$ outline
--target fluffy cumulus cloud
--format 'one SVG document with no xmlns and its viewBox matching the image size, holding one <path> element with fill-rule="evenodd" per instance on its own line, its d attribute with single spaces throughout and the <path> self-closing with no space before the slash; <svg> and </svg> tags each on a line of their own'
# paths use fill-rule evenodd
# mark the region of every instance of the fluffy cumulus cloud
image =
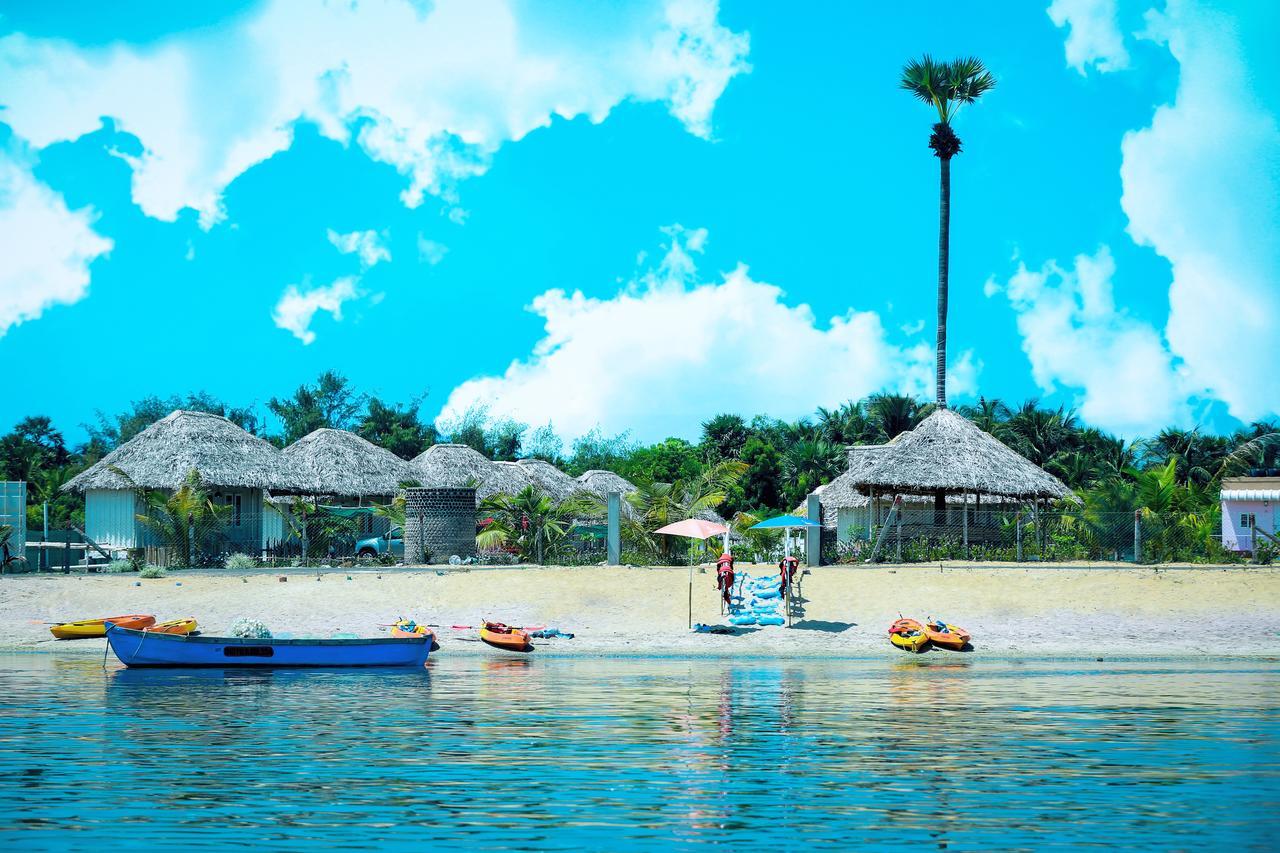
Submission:
<svg viewBox="0 0 1280 853">
<path fill-rule="evenodd" d="M 0 38 L 0 77 L 6 81 L 5 122 L 36 149 L 94 131 L 105 116 L 140 140 L 145 152 L 132 158 L 134 199 L 148 215 L 171 221 L 184 206 L 198 210 L 206 226 L 220 219 L 222 190 L 242 172 L 291 145 L 291 126 L 299 119 L 311 120 L 330 138 L 359 146 L 373 158 L 392 165 L 406 176 L 405 203 L 416 206 L 428 192 L 450 199 L 457 180 L 482 171 L 496 148 L 560 117 L 601 121 L 624 99 L 662 103 L 692 134 L 710 136 L 712 108 L 732 77 L 747 70 L 748 38 L 719 25 L 716 0 L 640 0 L 636 3 L 547 7 L 515 0 L 438 0 L 430 5 L 402 0 L 315 3 L 308 0 L 267 0 L 259 10 L 222 27 L 176 36 L 154 45 L 86 47 L 18 34 Z"/>
<path fill-rule="evenodd" d="M 37 318 L 49 307 L 56 304 L 71 304 L 83 298 L 89 286 L 91 262 L 113 249 L 112 241 L 97 234 L 92 227 L 94 216 L 91 210 L 70 211 L 60 195 L 36 179 L 25 162 L 13 153 L 0 149 L 0 336 L 19 323 Z"/>
<path fill-rule="evenodd" d="M 894 343 L 876 313 L 854 311 L 820 325 L 807 305 L 789 305 L 779 287 L 754 280 L 742 265 L 715 281 L 702 280 L 694 257 L 708 239 L 705 230 L 665 229 L 671 240 L 661 261 L 611 298 L 590 298 L 579 292 L 547 291 L 532 301 L 531 310 L 545 322 L 545 333 L 527 357 L 512 362 L 502 375 L 472 379 L 453 390 L 441 413 L 441 421 L 454 419 L 473 406 L 487 406 L 490 413 L 536 424 L 552 423 L 559 432 L 573 438 L 597 426 L 609 430 L 631 429 L 638 437 L 650 439 L 694 432 L 707 412 L 725 410 L 793 417 L 886 388 L 925 396 L 932 387 L 933 347 L 926 341 Z M 955 359 L 951 385 L 959 395 L 972 391 L 977 370 L 968 352 Z"/>
<path fill-rule="evenodd" d="M 1280 287 L 1277 283 L 1280 253 L 1280 105 L 1267 82 L 1280 73 L 1280 60 L 1275 51 L 1275 34 L 1280 28 L 1280 7 L 1269 3 L 1235 5 L 1231 15 L 1177 0 L 1170 0 L 1164 13 L 1148 15 L 1148 35 L 1166 44 L 1181 68 L 1174 103 L 1158 108 L 1149 127 L 1126 135 L 1122 147 L 1123 206 L 1133 239 L 1165 257 L 1173 268 L 1165 335 L 1174 354 L 1181 360 L 1191 387 L 1198 393 L 1224 401 L 1233 415 L 1246 421 L 1280 412 Z"/>
<path fill-rule="evenodd" d="M 1047 11 L 1055 26 L 1067 28 L 1068 32 L 1065 42 L 1067 64 L 1083 75 L 1090 66 L 1101 72 L 1114 71 L 1129 67 L 1129 57 L 1118 22 L 1117 0 L 1053 0 Z"/>
<path fill-rule="evenodd" d="M 351 232 L 343 234 L 329 228 L 327 235 L 331 244 L 344 254 L 356 254 L 363 269 L 369 269 L 381 261 L 391 261 L 390 251 L 379 233 L 371 230 Z"/>
<path fill-rule="evenodd" d="M 328 312 L 334 320 L 341 321 L 343 304 L 364 295 L 358 286 L 359 280 L 353 276 L 337 279 L 330 285 L 303 289 L 296 285 L 288 285 L 273 311 L 273 320 L 278 327 L 291 333 L 305 345 L 311 344 L 317 338 L 310 326 L 317 312 Z"/>
<path fill-rule="evenodd" d="M 1114 259 L 1105 245 L 1092 255 L 1077 256 L 1068 268 L 1053 261 L 1034 271 L 1022 264 L 1004 285 L 990 280 L 984 288 L 989 297 L 1003 290 L 1017 315 L 1017 325 L 1037 383 L 1046 394 L 1063 387 L 1076 390 L 1080 414 L 1088 423 L 1131 436 L 1156 425 L 1185 424 L 1190 416 L 1185 394 L 1170 351 L 1158 332 L 1148 323 L 1133 318 L 1116 307 L 1113 296 Z"/>
<path fill-rule="evenodd" d="M 1003 286 L 994 279 L 987 284 L 988 296 L 1004 289 L 1015 312 L 1036 381 L 1047 391 L 1063 387 L 1076 395 L 1087 421 L 1131 435 L 1173 423 L 1189 425 L 1193 403 L 1221 400 L 1232 415 L 1246 422 L 1280 412 L 1280 294 L 1275 271 L 1280 265 L 1280 111 L 1274 98 L 1261 96 L 1254 85 L 1280 71 L 1272 40 L 1280 20 L 1280 8 L 1270 4 L 1232 6 L 1230 13 L 1179 0 L 1170 0 L 1163 12 L 1149 12 L 1142 36 L 1167 46 L 1179 66 L 1179 83 L 1172 103 L 1158 107 L 1149 126 L 1126 134 L 1122 142 L 1122 204 L 1131 238 L 1162 256 L 1170 263 L 1169 312 L 1163 328 L 1117 309 L 1111 294 L 1115 266 L 1108 249 L 1076 258 L 1072 266 L 1050 261 L 1036 271 L 1022 268 Z M 1053 6 L 1074 26 L 1082 7 L 1059 0 Z M 1068 58 L 1083 61 L 1106 52 L 1074 47 L 1068 36 Z"/>
</svg>

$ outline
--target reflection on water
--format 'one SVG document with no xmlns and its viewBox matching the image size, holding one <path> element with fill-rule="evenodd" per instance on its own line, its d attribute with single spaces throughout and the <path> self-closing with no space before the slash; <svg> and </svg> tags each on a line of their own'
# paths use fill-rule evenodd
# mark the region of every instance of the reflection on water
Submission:
<svg viewBox="0 0 1280 853">
<path fill-rule="evenodd" d="M 104 671 L 98 662 L 31 655 L 0 658 L 0 835 L 6 846 L 48 847 L 74 827 L 80 847 L 116 844 L 124 832 L 135 846 L 178 840 L 195 849 L 257 843 L 273 848 L 325 845 L 371 848 L 436 841 L 511 848 L 624 849 L 717 842 L 737 849 L 831 847 L 916 842 L 931 849 L 1072 847 L 1092 843 L 1170 848 L 1231 844 L 1250 849 L 1275 848 L 1280 800 L 1280 673 L 1269 663 L 1023 664 L 967 658 L 891 658 L 882 663 L 735 663 L 666 660 L 438 659 L 422 672 L 286 671 Z"/>
</svg>

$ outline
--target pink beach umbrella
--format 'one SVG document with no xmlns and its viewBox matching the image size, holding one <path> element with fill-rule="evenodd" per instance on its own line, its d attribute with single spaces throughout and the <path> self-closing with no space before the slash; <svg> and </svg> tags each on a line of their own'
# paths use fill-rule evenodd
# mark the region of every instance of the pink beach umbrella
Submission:
<svg viewBox="0 0 1280 853">
<path fill-rule="evenodd" d="M 729 530 L 725 525 L 701 519 L 689 519 L 666 525 L 654 532 L 660 534 L 666 534 L 704 540 L 713 536 L 725 533 Z"/>
<path fill-rule="evenodd" d="M 667 525 L 659 529 L 654 533 L 681 536 L 689 538 L 704 540 L 713 536 L 721 534 L 727 534 L 728 529 L 725 525 L 701 519 L 688 519 Z M 692 559 L 690 559 L 688 586 L 688 624 L 692 628 L 692 600 L 693 570 Z"/>
</svg>

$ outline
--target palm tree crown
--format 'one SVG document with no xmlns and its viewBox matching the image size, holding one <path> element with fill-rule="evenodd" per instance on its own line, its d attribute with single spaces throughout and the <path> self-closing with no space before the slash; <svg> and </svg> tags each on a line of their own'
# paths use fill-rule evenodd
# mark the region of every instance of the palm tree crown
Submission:
<svg viewBox="0 0 1280 853">
<path fill-rule="evenodd" d="M 948 159 L 961 151 L 960 141 L 951 128 L 951 124 L 961 106 L 975 102 L 985 93 L 995 87 L 996 80 L 977 57 L 962 58 L 947 62 L 936 61 L 926 54 L 921 59 L 909 61 L 903 69 L 900 87 L 936 109 L 939 119 L 930 140 L 930 146 L 941 159 Z"/>
</svg>

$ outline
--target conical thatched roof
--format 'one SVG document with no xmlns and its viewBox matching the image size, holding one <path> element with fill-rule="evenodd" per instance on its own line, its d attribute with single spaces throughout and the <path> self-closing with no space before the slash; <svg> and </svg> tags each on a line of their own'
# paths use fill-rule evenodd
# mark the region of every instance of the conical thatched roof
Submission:
<svg viewBox="0 0 1280 853">
<path fill-rule="evenodd" d="M 1016 498 L 1064 498 L 1072 492 L 1060 481 L 1021 456 L 962 416 L 947 409 L 938 409 L 856 475 L 857 490 L 865 493 L 873 487 L 877 492 L 920 493 L 975 493 Z"/>
<path fill-rule="evenodd" d="M 485 495 L 501 493 L 511 495 L 515 495 L 525 488 L 537 484 L 526 468 L 513 461 L 499 461 L 492 463 L 488 481 L 485 484 Z"/>
<path fill-rule="evenodd" d="M 518 465 L 524 468 L 538 487 L 555 501 L 563 501 L 576 494 L 587 491 L 584 485 L 545 460 L 529 458 L 519 460 Z"/>
<path fill-rule="evenodd" d="M 471 485 L 479 486 L 486 482 L 492 463 L 485 456 L 468 446 L 460 444 L 437 444 L 430 447 L 411 461 L 411 466 L 418 474 L 417 479 L 425 487 L 461 487 Z"/>
<path fill-rule="evenodd" d="M 401 483 L 418 479 L 418 473 L 406 462 L 390 452 L 349 431 L 323 428 L 312 432 L 287 447 L 283 453 L 308 472 L 313 482 L 316 494 L 342 496 L 390 496 L 399 492 Z"/>
<path fill-rule="evenodd" d="M 307 473 L 270 443 L 250 434 L 224 417 L 201 412 L 177 410 L 147 428 L 64 485 L 63 490 L 155 488 L 177 490 L 194 469 L 208 486 L 269 489 L 275 492 L 310 492 L 312 484 Z"/>
<path fill-rule="evenodd" d="M 617 492 L 623 497 L 637 490 L 636 486 L 629 481 L 612 471 L 594 469 L 585 472 L 576 479 L 584 489 L 602 498 L 606 498 L 610 492 Z"/>
</svg>

